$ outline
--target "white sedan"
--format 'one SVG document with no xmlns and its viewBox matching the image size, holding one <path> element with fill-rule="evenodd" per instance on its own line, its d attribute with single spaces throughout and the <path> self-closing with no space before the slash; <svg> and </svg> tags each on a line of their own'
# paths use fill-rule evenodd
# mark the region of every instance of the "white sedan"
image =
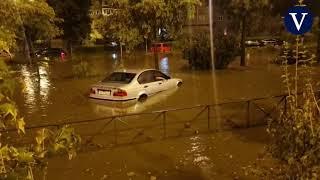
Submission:
<svg viewBox="0 0 320 180">
<path fill-rule="evenodd" d="M 151 69 L 144 70 L 129 70 L 117 71 L 112 73 L 106 78 L 100 82 L 91 87 L 89 98 L 100 99 L 115 101 L 127 101 L 136 99 L 141 102 L 145 101 L 149 97 L 157 93 L 173 88 L 178 87 L 182 85 L 182 79 L 171 78 L 165 74 L 157 70 Z"/>
</svg>

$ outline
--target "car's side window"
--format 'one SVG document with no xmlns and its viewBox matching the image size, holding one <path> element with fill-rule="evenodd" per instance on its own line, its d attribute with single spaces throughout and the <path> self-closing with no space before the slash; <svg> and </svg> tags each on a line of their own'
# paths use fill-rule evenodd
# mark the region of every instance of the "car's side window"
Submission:
<svg viewBox="0 0 320 180">
<path fill-rule="evenodd" d="M 140 83 L 138 84 L 143 84 L 150 83 L 155 81 L 154 73 L 151 71 L 147 71 L 142 73 L 141 73 L 138 78 L 137 81 Z"/>
<path fill-rule="evenodd" d="M 166 75 L 159 71 L 153 71 L 155 81 L 158 81 L 170 79 L 170 77 Z"/>
</svg>

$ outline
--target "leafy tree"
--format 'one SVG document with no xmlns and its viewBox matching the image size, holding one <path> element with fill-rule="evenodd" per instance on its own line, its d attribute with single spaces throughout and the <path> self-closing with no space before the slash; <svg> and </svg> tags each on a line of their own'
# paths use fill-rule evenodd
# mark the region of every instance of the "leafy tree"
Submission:
<svg viewBox="0 0 320 180">
<path fill-rule="evenodd" d="M 13 48 L 17 47 L 17 40 L 24 42 L 25 57 L 30 60 L 30 48 L 32 51 L 33 42 L 38 39 L 51 39 L 59 33 L 57 26 L 55 26 L 55 14 L 52 8 L 47 4 L 45 0 L 36 0 L 32 1 L 26 0 L 14 1 L 8 0 L 4 0 L 0 2 L 0 7 L 2 10 L 0 13 L 0 21 L 2 25 L 0 28 L 0 48 L 8 51 Z"/>
<path fill-rule="evenodd" d="M 30 53 L 34 55 L 33 43 L 37 40 L 43 40 L 52 39 L 61 33 L 59 29 L 55 24 L 58 20 L 55 16 L 55 13 L 52 7 L 47 4 L 46 0 L 36 0 L 32 1 L 26 0 L 21 0 L 17 2 L 18 8 L 19 13 L 18 14 L 22 24 L 23 35 L 25 39 L 26 53 L 28 58 Z"/>
<path fill-rule="evenodd" d="M 186 22 L 194 17 L 195 11 L 196 6 L 201 4 L 199 0 L 183 0 L 179 1 L 169 0 L 142 0 L 134 5 L 133 11 L 135 12 L 134 16 L 138 23 L 142 28 L 141 32 L 143 32 L 143 36 L 147 42 L 149 38 L 152 41 L 158 41 L 158 32 L 163 30 L 163 29 L 167 30 L 170 35 L 177 37 L 181 32 L 183 26 Z M 155 54 L 155 68 L 158 68 L 158 62 L 157 51 Z"/>
<path fill-rule="evenodd" d="M 122 46 L 126 46 L 127 51 L 130 51 L 135 47 L 141 42 L 141 38 L 139 37 L 140 33 L 138 29 L 134 25 L 133 17 L 130 14 L 130 6 L 129 1 L 125 0 L 114 2 L 111 5 L 117 9 L 113 14 L 114 15 L 110 16 L 106 22 L 111 23 L 109 27 L 109 31 L 106 32 L 112 32 L 113 38 L 119 41 L 121 50 L 121 58 L 122 56 Z"/>
<path fill-rule="evenodd" d="M 112 15 L 107 17 L 101 16 L 94 21 L 96 26 L 95 25 L 94 29 L 101 33 L 106 39 L 111 39 L 115 40 L 120 43 L 121 57 L 123 56 L 123 47 L 125 46 L 126 51 L 129 52 L 133 50 L 136 46 L 142 42 L 140 35 L 139 29 L 135 25 L 133 19 L 130 13 L 130 8 L 129 1 L 125 0 L 119 1 L 114 0 L 109 2 L 111 6 L 115 9 Z"/>
<path fill-rule="evenodd" d="M 210 39 L 207 33 L 201 32 L 186 40 L 186 45 L 183 49 L 184 58 L 188 60 L 191 67 L 195 69 L 211 69 L 213 64 L 211 57 L 211 50 Z M 237 42 L 235 37 L 231 35 L 226 36 L 218 33 L 214 41 L 215 48 L 214 59 L 214 69 L 223 69 L 227 68 L 229 64 L 233 61 L 238 54 L 238 49 L 236 46 Z"/>
<path fill-rule="evenodd" d="M 15 15 L 18 10 L 15 5 L 13 1 L 7 0 L 2 0 L 4 1 L 0 1 L 0 7 L 3 11 L 0 11 L 0 20 L 1 24 L 0 29 L 0 49 L 6 50 L 8 53 L 16 44 L 16 39 L 17 35 L 16 34 L 16 29 L 22 24 L 18 20 Z"/>
<path fill-rule="evenodd" d="M 179 1 L 169 0 L 123 0 L 119 1 L 113 0 L 108 2 L 110 6 L 118 10 L 113 15 L 106 19 L 104 26 L 110 26 L 107 28 L 101 28 L 101 30 L 105 30 L 105 33 L 110 34 L 117 39 L 127 43 L 124 44 L 131 49 L 140 44 L 141 40 L 145 39 L 147 50 L 147 41 L 158 41 L 159 35 L 158 36 L 159 30 L 167 30 L 172 35 L 176 35 L 180 33 L 184 24 L 185 24 L 187 20 L 193 17 L 196 5 L 200 4 L 200 0 L 183 0 Z M 158 66 L 158 59 L 155 55 L 155 65 Z"/>
<path fill-rule="evenodd" d="M 183 26 L 186 22 L 194 17 L 195 11 L 196 6 L 201 4 L 199 0 L 183 0 L 179 1 L 169 0 L 142 0 L 131 4 L 133 5 L 132 12 L 135 21 L 138 24 L 144 38 L 148 41 L 148 40 L 155 41 L 159 40 L 158 37 L 159 30 L 163 30 L 164 29 L 169 32 L 170 36 L 176 37 L 180 34 Z"/>
<path fill-rule="evenodd" d="M 228 4 L 228 10 L 234 17 L 235 18 L 239 18 L 241 25 L 241 60 L 240 64 L 241 66 L 245 66 L 246 65 L 245 58 L 245 42 L 248 24 L 247 20 L 250 17 L 256 12 L 261 10 L 269 5 L 269 0 L 231 0 L 230 4 Z"/>
<path fill-rule="evenodd" d="M 63 30 L 63 38 L 65 41 L 69 52 L 71 56 L 72 54 L 72 48 L 74 44 L 78 44 L 82 42 L 90 33 L 91 25 L 91 21 L 89 16 L 90 4 L 90 0 L 63 0 L 65 1 L 57 0 L 48 0 L 48 2 L 54 9 L 56 13 L 59 18 L 63 19 L 63 22 L 59 25 Z"/>
</svg>

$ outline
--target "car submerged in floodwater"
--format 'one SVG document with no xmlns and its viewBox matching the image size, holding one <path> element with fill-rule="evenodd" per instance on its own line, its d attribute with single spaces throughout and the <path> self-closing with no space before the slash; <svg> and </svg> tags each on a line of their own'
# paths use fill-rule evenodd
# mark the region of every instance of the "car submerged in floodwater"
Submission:
<svg viewBox="0 0 320 180">
<path fill-rule="evenodd" d="M 126 102 L 108 101 L 103 100 L 91 99 L 90 102 L 91 107 L 95 113 L 100 114 L 115 116 L 125 114 L 130 114 L 139 113 L 143 112 L 148 109 L 151 109 L 157 104 L 164 102 L 164 103 L 179 90 L 179 87 L 174 87 L 176 88 L 171 88 L 165 91 L 161 92 L 154 96 L 149 97 L 147 101 L 143 102 L 127 101 Z"/>
<path fill-rule="evenodd" d="M 128 70 L 116 71 L 112 73 L 106 78 L 100 82 L 91 86 L 89 96 L 90 98 L 107 100 L 114 101 L 124 101 L 137 100 L 143 103 L 149 97 L 160 92 L 170 89 L 182 86 L 182 80 L 177 78 L 172 78 L 165 74 L 160 71 L 153 69 L 147 69 L 145 70 Z"/>
</svg>

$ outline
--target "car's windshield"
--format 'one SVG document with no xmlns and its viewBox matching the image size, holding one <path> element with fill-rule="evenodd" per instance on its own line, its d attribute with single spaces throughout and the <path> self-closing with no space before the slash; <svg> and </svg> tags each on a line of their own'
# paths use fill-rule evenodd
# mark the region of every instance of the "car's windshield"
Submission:
<svg viewBox="0 0 320 180">
<path fill-rule="evenodd" d="M 136 75 L 135 73 L 131 73 L 119 72 L 115 72 L 113 73 L 103 80 L 102 82 L 106 83 L 111 82 L 122 83 L 127 84 L 131 82 Z"/>
</svg>

